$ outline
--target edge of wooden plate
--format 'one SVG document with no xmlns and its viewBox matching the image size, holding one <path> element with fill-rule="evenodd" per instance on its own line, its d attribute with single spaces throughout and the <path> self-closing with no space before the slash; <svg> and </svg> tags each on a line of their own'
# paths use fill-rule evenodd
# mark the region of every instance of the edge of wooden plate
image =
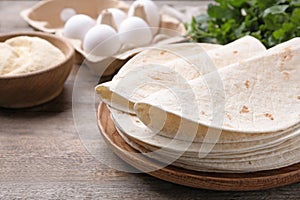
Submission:
<svg viewBox="0 0 300 200">
<path fill-rule="evenodd" d="M 208 173 L 182 169 L 178 167 L 170 166 L 154 171 L 152 170 L 158 168 L 159 162 L 146 157 L 137 151 L 127 144 L 117 131 L 115 126 L 111 118 L 109 109 L 104 103 L 100 103 L 97 114 L 98 118 L 98 125 L 101 133 L 109 146 L 116 155 L 129 164 L 139 170 L 157 178 L 173 183 L 190 187 L 214 190 L 227 191 L 240 191 L 263 190 L 288 185 L 300 181 L 300 163 L 295 165 L 275 170 L 266 171 L 251 173 L 232 174 L 220 173 Z"/>
</svg>

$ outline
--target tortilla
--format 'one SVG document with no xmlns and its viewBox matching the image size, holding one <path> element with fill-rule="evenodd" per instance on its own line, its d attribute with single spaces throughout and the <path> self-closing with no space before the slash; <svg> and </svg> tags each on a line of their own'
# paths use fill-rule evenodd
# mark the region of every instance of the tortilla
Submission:
<svg viewBox="0 0 300 200">
<path fill-rule="evenodd" d="M 133 105 L 138 101 L 162 89 L 174 86 L 175 85 L 184 85 L 189 81 L 233 63 L 241 61 L 258 53 L 266 52 L 265 48 L 257 39 L 247 36 L 225 46 L 217 46 L 214 49 L 206 51 L 202 44 L 179 44 L 162 47 L 159 49 L 151 49 L 135 57 L 133 61 L 124 66 L 112 81 L 100 85 L 96 87 L 96 90 L 99 94 L 103 102 L 117 109 L 134 114 Z"/>
<path fill-rule="evenodd" d="M 172 165 L 186 169 L 197 171 L 206 172 L 231 173 L 245 173 L 261 171 L 266 170 L 271 170 L 281 168 L 295 164 L 300 162 L 300 149 L 297 144 L 298 142 L 291 145 L 290 144 L 288 148 L 272 151 L 258 155 L 250 156 L 245 156 L 241 158 L 223 159 L 218 158 L 216 159 L 210 159 L 201 158 L 196 156 L 191 158 L 182 156 L 180 158 L 177 153 L 174 158 L 168 154 L 163 154 L 158 150 L 150 150 L 126 137 L 126 136 L 122 134 L 122 131 L 118 130 L 119 133 L 126 142 L 127 143 L 147 157 L 157 160 L 165 164 L 166 166 L 171 164 Z"/>
<path fill-rule="evenodd" d="M 238 158 L 230 160 L 219 159 L 211 160 L 209 161 L 198 157 L 190 158 L 182 156 L 183 157 L 173 157 L 169 155 L 163 154 L 159 151 L 154 151 L 149 150 L 129 139 L 124 136 L 120 130 L 119 133 L 128 144 L 142 153 L 146 156 L 164 163 L 169 166 L 169 164 L 187 169 L 197 171 L 213 172 L 234 173 L 243 173 L 260 171 L 276 169 L 288 166 L 300 162 L 300 155 L 299 157 L 300 150 L 297 144 L 295 144 L 284 150 L 280 150 L 263 154 L 258 156 L 257 155 L 248 157 Z"/>
<path fill-rule="evenodd" d="M 253 49 L 243 58 L 234 56 L 236 52 L 232 46 L 224 46 L 204 52 L 196 56 L 188 56 L 182 48 L 181 55 L 158 50 L 146 52 L 134 62 L 121 70 L 112 82 L 99 86 L 97 90 L 104 101 L 109 104 L 112 117 L 118 131 L 124 140 L 134 148 L 148 157 L 163 162 L 162 167 L 170 164 L 179 167 L 196 171 L 232 173 L 242 173 L 276 169 L 288 166 L 300 162 L 300 150 L 299 146 L 300 138 L 300 67 L 300 60 L 297 56 L 300 52 L 300 38 L 296 38 L 268 50 L 261 50 L 259 46 L 253 43 Z M 170 61 L 165 64 L 163 58 L 159 59 L 161 53 L 169 56 Z M 205 58 L 205 54 L 210 55 L 209 59 Z M 150 52 L 156 52 L 153 58 Z M 180 58 L 185 53 L 184 59 Z"/>
<path fill-rule="evenodd" d="M 168 90 L 163 90 L 151 95 L 135 104 L 135 111 L 143 123 L 167 137 L 185 140 L 197 142 L 203 142 L 203 138 L 206 138 L 206 142 L 210 141 L 221 143 L 233 141 L 245 142 L 250 141 L 260 136 L 267 136 L 290 128 L 299 124 L 300 118 L 300 56 L 300 38 L 295 38 L 254 57 L 218 70 L 218 71 L 207 74 L 202 77 L 189 81 L 187 85 L 173 87 Z M 178 135 L 179 130 L 185 134 Z M 207 137 L 208 130 L 212 133 Z"/>
<path fill-rule="evenodd" d="M 162 136 L 161 133 L 155 133 L 141 122 L 136 116 L 110 108 L 111 115 L 114 122 L 116 126 L 126 137 L 135 142 L 145 147 L 150 147 L 150 149 L 159 149 L 164 152 L 178 154 L 178 153 L 187 155 L 192 156 L 198 156 L 200 152 L 200 148 L 203 143 L 189 142 L 181 140 L 172 139 Z M 233 143 L 216 143 L 213 148 L 208 152 L 201 152 L 205 154 L 208 153 L 205 158 L 224 158 L 241 157 L 263 153 L 273 151 L 279 148 L 288 147 L 291 142 L 300 142 L 294 139 L 300 136 L 299 126 L 291 129 L 276 133 L 266 138 L 257 137 L 252 141 L 246 142 L 242 142 L 236 141 Z"/>
</svg>

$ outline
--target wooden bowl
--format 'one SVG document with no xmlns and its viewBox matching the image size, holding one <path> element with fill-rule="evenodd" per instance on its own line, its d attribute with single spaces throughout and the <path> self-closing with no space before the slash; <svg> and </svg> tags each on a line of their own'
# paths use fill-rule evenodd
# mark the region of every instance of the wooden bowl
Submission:
<svg viewBox="0 0 300 200">
<path fill-rule="evenodd" d="M 49 67 L 49 68 L 30 73 L 23 74 L 11 76 L 0 76 L 0 107 L 13 108 L 22 108 L 36 106 L 42 104 L 51 100 L 58 96 L 62 91 L 64 87 L 64 83 L 69 75 L 73 65 L 74 59 L 74 49 L 68 42 L 61 38 L 51 34 L 46 33 L 34 32 L 30 32 L 28 33 L 20 33 L 4 34 L 0 35 L 0 42 L 4 42 L 8 39 L 19 36 L 33 36 L 41 38 L 46 40 L 58 48 L 63 52 L 66 57 L 64 61 L 57 65 Z"/>
</svg>

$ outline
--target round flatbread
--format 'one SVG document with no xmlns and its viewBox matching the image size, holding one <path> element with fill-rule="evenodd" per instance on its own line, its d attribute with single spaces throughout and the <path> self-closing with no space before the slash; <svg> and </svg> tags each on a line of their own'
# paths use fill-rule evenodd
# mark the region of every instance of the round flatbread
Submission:
<svg viewBox="0 0 300 200">
<path fill-rule="evenodd" d="M 174 87 L 168 90 L 163 90 L 151 95 L 135 104 L 135 111 L 144 124 L 147 124 L 155 130 L 159 130 L 167 137 L 174 138 L 180 128 L 187 133 L 180 138 L 184 140 L 191 137 L 195 141 L 202 141 L 206 137 L 208 142 L 210 140 L 207 136 L 208 131 L 221 134 L 217 138 L 219 143 L 233 141 L 237 141 L 241 142 L 250 141 L 254 138 L 271 136 L 276 132 L 289 129 L 300 123 L 300 69 L 299 65 L 300 61 L 300 38 L 296 38 L 269 50 L 265 53 L 236 64 L 220 69 L 216 72 L 205 75 L 201 78 L 198 78 L 188 82 L 189 88 L 179 87 Z M 213 84 L 221 81 L 223 87 L 216 87 Z M 190 92 L 195 96 L 191 100 Z M 161 120 L 161 116 L 165 116 L 165 121 Z M 188 131 L 196 128 L 196 132 Z M 218 121 L 213 120 L 221 116 Z M 208 87 L 207 82 L 213 85 Z M 215 141 L 216 137 L 211 140 Z"/>
<path fill-rule="evenodd" d="M 138 101 L 149 96 L 150 94 L 172 86 L 185 84 L 189 81 L 208 73 L 250 57 L 257 53 L 261 53 L 266 51 L 265 47 L 257 39 L 247 36 L 225 46 L 215 46 L 204 44 L 199 44 L 193 43 L 169 45 L 162 47 L 150 49 L 139 54 L 123 67 L 118 74 L 114 77 L 113 81 L 102 84 L 96 87 L 96 90 L 105 103 L 117 109 L 134 114 L 133 105 Z"/>
</svg>

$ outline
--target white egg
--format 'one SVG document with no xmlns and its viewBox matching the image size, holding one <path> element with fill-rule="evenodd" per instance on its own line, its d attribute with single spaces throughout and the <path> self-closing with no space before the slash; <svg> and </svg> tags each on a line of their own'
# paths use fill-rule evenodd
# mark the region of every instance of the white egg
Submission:
<svg viewBox="0 0 300 200">
<path fill-rule="evenodd" d="M 153 36 L 151 30 L 146 22 L 142 19 L 138 17 L 129 17 L 121 23 L 119 30 L 119 36 L 122 43 L 125 44 L 132 45 L 136 47 L 138 46 L 142 46 L 148 44 L 152 41 Z"/>
<path fill-rule="evenodd" d="M 144 20 L 148 23 L 151 28 L 155 28 L 153 30 L 154 35 L 158 30 L 158 28 L 160 24 L 160 15 L 159 10 L 156 4 L 151 0 L 136 0 L 130 7 L 129 11 L 128 12 L 128 16 L 134 16 L 136 8 L 139 6 L 143 6 L 145 11 L 146 16 L 145 16 Z"/>
<path fill-rule="evenodd" d="M 104 57 L 111 56 L 116 53 L 118 52 L 121 47 L 121 43 L 118 36 L 117 32 L 111 27 L 107 25 L 96 25 L 88 31 L 84 39 L 83 46 L 83 50 L 88 53 L 98 56 L 102 56 Z"/>
<path fill-rule="evenodd" d="M 74 39 L 79 39 L 83 41 L 84 38 L 86 33 L 96 24 L 95 20 L 90 17 L 86 15 L 80 14 L 79 14 L 70 18 L 66 23 L 64 27 L 63 33 L 66 37 Z"/>
<path fill-rule="evenodd" d="M 115 24 L 117 27 L 118 29 L 120 25 L 127 17 L 127 14 L 123 11 L 119 9 L 115 8 L 110 8 L 108 9 L 107 9 L 103 11 L 102 12 L 98 17 L 97 22 L 97 24 L 101 24 L 103 20 L 103 17 L 105 13 L 111 13 Z M 111 24 L 106 24 L 109 25 Z"/>
<path fill-rule="evenodd" d="M 60 16 L 61 20 L 65 22 L 71 18 L 72 16 L 76 15 L 76 11 L 74 9 L 70 8 L 66 8 L 62 10 L 60 14 Z"/>
</svg>

